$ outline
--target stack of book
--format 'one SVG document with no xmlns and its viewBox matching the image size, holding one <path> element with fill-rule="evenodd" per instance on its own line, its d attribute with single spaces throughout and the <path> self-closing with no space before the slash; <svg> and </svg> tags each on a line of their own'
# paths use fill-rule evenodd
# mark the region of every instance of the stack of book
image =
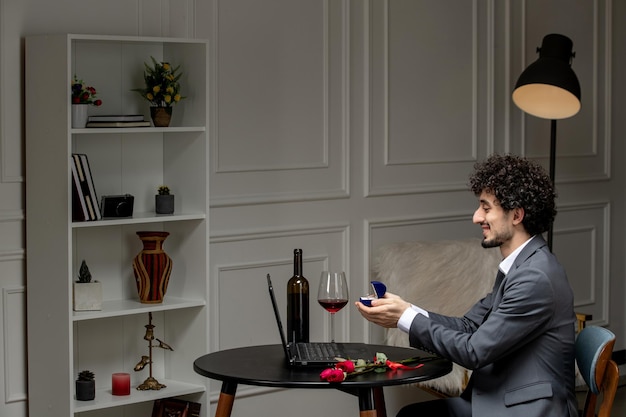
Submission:
<svg viewBox="0 0 626 417">
<path fill-rule="evenodd" d="M 87 155 L 74 153 L 71 157 L 72 185 L 72 221 L 82 221 L 99 220 L 102 218 L 98 203 L 97 197 L 88 160 Z"/>
<path fill-rule="evenodd" d="M 151 126 L 150 122 L 145 120 L 143 115 L 94 115 L 88 117 L 88 121 L 86 125 L 87 128 L 95 128 L 112 127 L 116 128 L 135 127 L 149 127 Z"/>
</svg>

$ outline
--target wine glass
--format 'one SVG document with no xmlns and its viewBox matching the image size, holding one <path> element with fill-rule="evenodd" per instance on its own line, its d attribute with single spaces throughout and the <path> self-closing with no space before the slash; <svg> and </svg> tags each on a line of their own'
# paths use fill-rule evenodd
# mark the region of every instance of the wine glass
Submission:
<svg viewBox="0 0 626 417">
<path fill-rule="evenodd" d="M 338 272 L 322 271 L 318 292 L 318 301 L 320 305 L 330 313 L 331 331 L 331 342 L 334 342 L 334 317 L 335 313 L 343 308 L 348 302 L 348 288 L 345 273 L 343 272 Z"/>
</svg>

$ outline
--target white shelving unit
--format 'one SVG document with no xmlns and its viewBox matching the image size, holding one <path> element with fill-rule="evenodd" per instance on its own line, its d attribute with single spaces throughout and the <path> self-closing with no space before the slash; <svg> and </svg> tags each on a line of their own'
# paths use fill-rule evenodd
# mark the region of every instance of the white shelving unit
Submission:
<svg viewBox="0 0 626 417">
<path fill-rule="evenodd" d="M 179 396 L 203 403 L 203 416 L 207 413 L 207 381 L 193 371 L 193 361 L 208 351 L 208 198 L 208 43 L 200 40 L 63 34 L 27 37 L 26 42 L 26 185 L 29 414 L 35 416 L 86 416 L 149 415 L 154 399 Z M 183 100 L 174 107 L 171 127 L 71 129 L 70 84 L 74 75 L 96 88 L 103 105 L 89 108 L 90 114 L 143 114 L 149 121 L 149 104 L 131 89 L 143 86 L 144 61 L 150 63 L 150 56 L 181 66 Z M 134 198 L 134 217 L 94 221 L 72 222 L 71 153 L 87 153 L 98 197 L 130 193 Z M 131 261 L 143 247 L 135 232 L 143 230 L 164 230 L 170 233 L 163 246 L 173 261 L 173 271 L 163 304 L 141 304 L 138 299 Z M 103 283 L 103 305 L 100 311 L 73 312 L 72 290 L 82 259 L 86 262 L 94 279 Z M 168 387 L 157 391 L 139 391 L 134 388 L 149 376 L 148 367 L 136 372 L 134 367 L 148 351 L 148 342 L 143 339 L 149 313 L 153 313 L 154 335 L 172 346 L 175 351 L 153 350 L 153 376 Z M 79 370 L 92 370 L 96 377 L 96 398 L 92 401 L 75 401 L 75 382 Z M 176 212 L 168 216 L 154 214 L 154 196 L 160 184 L 167 184 L 175 195 Z M 131 396 L 111 396 L 111 375 L 114 371 L 131 373 Z"/>
</svg>

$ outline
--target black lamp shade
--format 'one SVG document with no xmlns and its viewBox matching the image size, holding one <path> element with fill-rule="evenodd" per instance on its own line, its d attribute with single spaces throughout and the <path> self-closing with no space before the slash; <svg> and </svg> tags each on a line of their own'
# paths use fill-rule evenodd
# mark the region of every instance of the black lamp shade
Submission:
<svg viewBox="0 0 626 417">
<path fill-rule="evenodd" d="M 581 96 L 580 85 L 576 76 L 571 67 L 571 61 L 574 56 L 572 49 L 573 43 L 568 37 L 558 34 L 549 34 L 544 37 L 541 48 L 538 48 L 539 57 L 535 62 L 528 66 L 520 76 L 515 86 L 512 96 L 514 103 L 525 112 L 540 118 L 556 120 L 570 117 L 578 113 L 581 107 Z"/>
</svg>

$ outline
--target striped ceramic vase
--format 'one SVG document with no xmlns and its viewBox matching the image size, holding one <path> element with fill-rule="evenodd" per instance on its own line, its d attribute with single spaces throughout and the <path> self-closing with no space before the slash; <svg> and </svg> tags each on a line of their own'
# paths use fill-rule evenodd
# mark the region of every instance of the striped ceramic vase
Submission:
<svg viewBox="0 0 626 417">
<path fill-rule="evenodd" d="M 143 244 L 143 250 L 133 258 L 133 267 L 139 298 L 142 303 L 160 303 L 162 302 L 166 292 L 172 268 L 172 260 L 163 250 L 163 243 L 169 234 L 168 232 L 156 231 L 140 231 L 136 232 Z"/>
</svg>

